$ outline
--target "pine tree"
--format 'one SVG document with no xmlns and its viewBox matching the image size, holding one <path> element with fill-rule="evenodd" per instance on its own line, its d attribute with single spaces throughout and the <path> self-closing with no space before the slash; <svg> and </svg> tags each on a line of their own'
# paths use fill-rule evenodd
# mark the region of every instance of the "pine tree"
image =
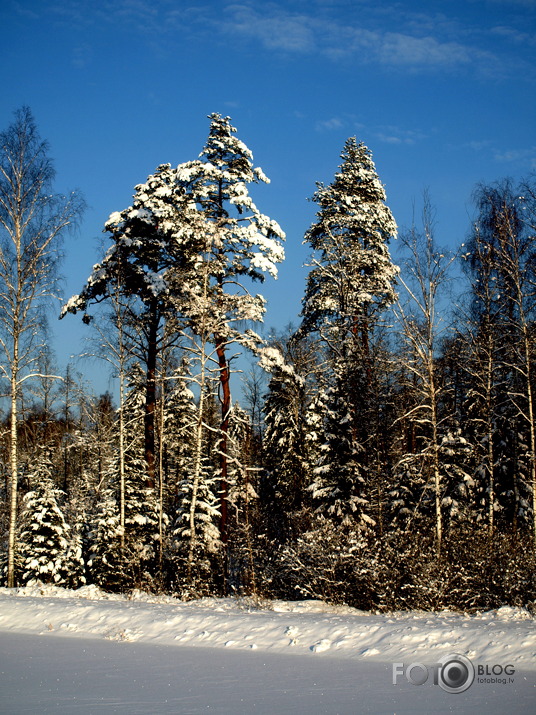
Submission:
<svg viewBox="0 0 536 715">
<path fill-rule="evenodd" d="M 188 381 L 189 377 L 189 368 L 183 363 L 180 368 L 180 373 L 175 384 L 171 388 L 169 396 L 164 405 L 164 418 L 166 439 L 165 443 L 166 475 L 170 503 L 175 503 L 179 486 L 185 474 L 191 471 L 195 456 L 195 432 L 198 416 L 195 396 Z"/>
<path fill-rule="evenodd" d="M 145 364 L 145 411 L 144 424 L 145 454 L 148 487 L 154 487 L 156 479 L 156 405 L 158 356 L 166 348 L 163 327 L 166 320 L 177 315 L 183 293 L 187 292 L 188 279 L 196 275 L 196 264 L 202 232 L 199 228 L 199 215 L 187 197 L 183 186 L 168 163 L 158 167 L 145 183 L 136 186 L 132 205 L 120 212 L 113 212 L 105 225 L 105 231 L 109 233 L 112 243 L 103 260 L 95 266 L 82 292 L 72 297 L 63 307 L 61 316 L 82 311 L 84 322 L 90 322 L 91 317 L 86 311 L 89 305 L 113 299 L 118 295 L 136 298 L 128 307 L 131 326 L 136 326 L 138 332 L 135 342 L 141 343 L 138 353 Z M 181 331 L 174 330 L 175 336 Z"/>
<path fill-rule="evenodd" d="M 218 523 L 219 519 L 218 478 L 215 473 L 210 449 L 206 448 L 211 441 L 209 434 L 211 427 L 208 407 L 211 395 L 204 388 L 196 407 L 193 393 L 185 383 L 181 381 L 174 393 L 168 409 L 173 421 L 170 437 L 171 451 L 176 477 L 173 512 L 173 521 L 170 531 L 170 556 L 173 572 L 171 579 L 183 596 L 207 593 L 214 582 L 212 572 L 220 547 Z"/>
<path fill-rule="evenodd" d="M 130 383 L 124 406 L 126 441 L 124 460 L 125 515 L 124 551 L 130 562 L 133 587 L 152 589 L 158 570 L 159 523 L 157 497 L 155 488 L 146 482 L 146 461 L 144 457 L 144 443 L 142 426 L 146 415 L 145 406 L 145 395 L 143 369 L 135 365 L 129 377 Z M 119 492 L 119 454 L 113 463 L 109 483 Z M 168 517 L 164 514 L 164 521 L 168 522 Z"/>
<path fill-rule="evenodd" d="M 345 386 L 338 384 L 327 389 L 324 399 L 324 411 L 322 417 L 322 438 L 318 446 L 319 456 L 317 464 L 313 470 L 313 477 L 309 487 L 317 513 L 327 515 L 339 523 L 347 524 L 354 520 L 372 524 L 373 520 L 367 515 L 365 508 L 368 504 L 368 500 L 365 496 L 365 481 L 359 461 L 359 448 L 354 438 L 351 412 L 345 396 Z"/>
<path fill-rule="evenodd" d="M 281 242 L 284 238 L 284 233 L 276 222 L 260 213 L 248 193 L 247 184 L 269 181 L 260 168 L 254 168 L 251 151 L 235 136 L 236 130 L 230 123 L 230 118 L 214 113 L 209 116 L 210 122 L 209 135 L 200 160 L 178 166 L 177 175 L 188 187 L 189 196 L 199 209 L 204 221 L 203 237 L 205 242 L 200 259 L 206 265 L 199 273 L 205 276 L 204 294 L 210 302 L 212 310 L 211 338 L 215 347 L 221 389 L 220 458 L 220 508 L 221 512 L 220 535 L 224 545 L 228 539 L 227 501 L 229 488 L 228 477 L 229 422 L 232 405 L 230 383 L 231 371 L 229 347 L 233 343 L 254 350 L 262 341 L 251 329 L 240 328 L 242 321 L 261 321 L 265 311 L 265 301 L 262 295 L 250 292 L 250 281 L 263 281 L 266 273 L 277 277 L 277 263 L 283 260 L 284 254 Z"/>
<path fill-rule="evenodd" d="M 305 488 L 308 482 L 308 469 L 305 414 L 306 406 L 306 392 L 305 379 L 296 373 L 294 366 L 287 364 L 279 353 L 279 360 L 270 366 L 271 377 L 264 403 L 265 429 L 263 444 L 267 473 L 264 490 L 264 503 L 269 521 L 269 531 L 280 540 L 284 540 L 292 529 L 292 515 L 301 509 L 304 502 Z"/>
</svg>

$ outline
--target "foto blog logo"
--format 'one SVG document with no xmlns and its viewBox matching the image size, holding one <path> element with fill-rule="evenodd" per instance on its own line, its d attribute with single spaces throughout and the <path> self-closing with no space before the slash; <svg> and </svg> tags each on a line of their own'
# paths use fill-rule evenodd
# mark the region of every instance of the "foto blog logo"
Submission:
<svg viewBox="0 0 536 715">
<path fill-rule="evenodd" d="M 514 666 L 510 664 L 506 665 L 495 664 L 491 666 L 479 664 L 476 669 L 468 658 L 459 654 L 449 654 L 434 664 L 428 666 L 418 662 L 408 664 L 400 663 L 393 663 L 393 685 L 397 685 L 399 678 L 403 677 L 410 683 L 416 686 L 423 685 L 428 682 L 438 685 L 448 693 L 461 693 L 467 690 L 473 683 L 477 674 L 479 683 L 505 684 L 515 682 L 511 676 L 516 672 Z"/>
</svg>

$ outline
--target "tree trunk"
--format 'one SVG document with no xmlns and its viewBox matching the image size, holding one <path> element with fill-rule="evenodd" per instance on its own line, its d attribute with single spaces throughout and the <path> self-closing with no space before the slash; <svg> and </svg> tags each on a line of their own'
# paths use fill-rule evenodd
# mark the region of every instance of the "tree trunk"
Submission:
<svg viewBox="0 0 536 715">
<path fill-rule="evenodd" d="M 13 588 L 15 584 L 15 559 L 17 508 L 18 470 L 17 414 L 17 395 L 18 387 L 17 383 L 18 361 L 18 340 L 15 336 L 13 352 L 13 362 L 11 372 L 11 414 L 10 437 L 10 470 L 11 474 L 10 497 L 10 514 L 8 548 L 8 563 L 7 584 L 8 588 Z"/>
<path fill-rule="evenodd" d="M 228 443 L 229 420 L 231 405 L 230 378 L 230 371 L 226 355 L 225 344 L 225 340 L 220 336 L 216 336 L 216 351 L 218 359 L 221 390 L 220 401 L 221 399 L 221 418 L 219 447 L 220 463 L 220 537 L 224 546 L 228 540 L 228 510 L 227 506 L 228 490 L 228 460 L 227 455 Z"/>
<path fill-rule="evenodd" d="M 120 497 L 119 501 L 120 529 L 120 543 L 121 553 L 124 554 L 125 544 L 125 434 L 124 413 L 125 389 L 124 385 L 125 379 L 123 362 L 121 358 L 119 368 L 120 372 L 119 378 L 120 386 L 119 426 L 119 455 L 120 477 Z M 122 358 L 122 335 L 121 338 L 121 356 Z"/>
<path fill-rule="evenodd" d="M 493 341 L 491 329 L 488 328 L 487 363 L 486 369 L 487 375 L 486 383 L 487 435 L 488 445 L 487 449 L 488 467 L 488 526 L 490 543 L 492 543 L 495 524 L 494 516 L 495 496 L 494 463 L 493 424 L 493 401 L 492 397 L 493 385 Z"/>
<path fill-rule="evenodd" d="M 156 453 L 155 427 L 156 405 L 156 372 L 158 345 L 157 346 L 159 317 L 155 300 L 150 307 L 148 344 L 147 348 L 146 383 L 145 416 L 144 424 L 145 428 L 145 458 L 147 470 L 147 487 L 152 489 L 155 487 L 156 463 L 155 455 Z"/>
<path fill-rule="evenodd" d="M 196 534 L 195 514 L 197 503 L 197 498 L 201 474 L 203 442 L 203 430 L 205 387 L 204 383 L 205 373 L 204 355 L 202 355 L 202 361 L 200 385 L 200 392 L 198 410 L 198 418 L 196 428 L 196 438 L 194 472 L 192 484 L 192 491 L 189 514 L 189 525 L 190 529 L 188 554 L 187 563 L 187 578 L 190 583 L 195 554 Z"/>
<path fill-rule="evenodd" d="M 433 469 L 435 501 L 436 541 L 437 556 L 439 557 L 441 553 L 443 534 L 443 520 L 441 506 L 441 493 L 442 483 L 439 462 L 438 425 L 437 402 L 437 394 L 435 384 L 435 380 L 433 360 L 433 354 L 431 351 L 429 355 L 429 370 L 428 372 L 432 430 L 432 447 Z"/>
<path fill-rule="evenodd" d="M 532 388 L 530 337 L 527 323 L 524 319 L 523 325 L 525 370 L 525 374 L 527 397 L 527 419 L 529 424 L 530 446 L 530 481 L 532 482 L 533 532 L 533 547 L 536 554 L 536 434 L 534 408 L 534 400 Z"/>
</svg>

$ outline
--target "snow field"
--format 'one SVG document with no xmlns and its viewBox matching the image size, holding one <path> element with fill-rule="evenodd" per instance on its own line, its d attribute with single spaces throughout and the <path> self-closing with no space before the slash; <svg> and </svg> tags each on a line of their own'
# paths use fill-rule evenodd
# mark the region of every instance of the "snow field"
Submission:
<svg viewBox="0 0 536 715">
<path fill-rule="evenodd" d="M 202 599 L 191 602 L 134 592 L 130 597 L 108 594 L 91 585 L 74 591 L 53 587 L 29 586 L 17 589 L 0 589 L 0 712 L 4 715 L 58 715 L 119 713 L 123 715 L 198 715 L 203 712 L 224 715 L 274 715 L 348 715 L 361 714 L 418 715 L 484 712 L 488 715 L 522 715 L 536 711 L 536 622 L 526 610 L 507 608 L 469 616 L 450 612 L 375 614 L 313 601 L 291 602 L 275 601 L 257 605 L 247 599 Z M 457 694 L 447 692 L 430 681 L 418 688 L 402 677 L 393 682 L 394 663 L 434 663 L 451 652 L 466 655 L 476 665 L 511 664 L 516 669 L 512 683 L 504 684 L 476 680 L 467 691 Z"/>
</svg>

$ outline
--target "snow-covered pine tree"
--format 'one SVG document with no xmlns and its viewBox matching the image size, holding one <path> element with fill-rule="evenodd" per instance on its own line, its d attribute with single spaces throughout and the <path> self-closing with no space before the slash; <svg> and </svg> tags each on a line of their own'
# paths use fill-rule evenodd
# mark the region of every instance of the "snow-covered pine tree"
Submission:
<svg viewBox="0 0 536 715">
<path fill-rule="evenodd" d="M 132 585 L 138 588 L 151 588 L 157 575 L 158 569 L 157 553 L 160 535 L 156 488 L 147 484 L 145 468 L 143 430 L 140 428 L 146 416 L 145 401 L 144 370 L 138 365 L 134 365 L 129 376 L 129 387 L 124 406 L 125 434 L 124 474 L 125 490 L 125 534 L 124 539 L 125 551 L 130 561 L 133 580 Z M 110 480 L 117 492 L 119 491 L 119 459 L 117 454 Z M 167 515 L 164 515 L 164 523 L 168 521 Z"/>
<path fill-rule="evenodd" d="M 259 467 L 253 460 L 253 429 L 248 413 L 236 402 L 232 408 L 230 419 L 229 442 L 229 468 L 228 472 L 229 482 L 230 530 L 232 538 L 229 550 L 229 585 L 236 592 L 251 595 L 257 594 L 258 549 L 257 537 L 260 523 L 259 500 Z"/>
<path fill-rule="evenodd" d="M 113 242 L 101 263 L 96 264 L 81 293 L 71 298 L 62 309 L 61 318 L 67 313 L 84 312 L 83 320 L 88 323 L 92 318 L 85 312 L 89 306 L 112 298 L 118 294 L 138 298 L 132 305 L 124 305 L 123 309 L 129 308 L 131 321 L 140 328 L 138 339 L 143 345 L 138 357 L 143 356 L 145 364 L 145 459 L 147 466 L 147 481 L 149 488 L 155 485 L 156 457 L 156 404 L 158 355 L 164 347 L 162 335 L 163 324 L 169 315 L 177 316 L 178 307 L 188 276 L 195 275 L 196 260 L 202 244 L 203 231 L 199 229 L 199 213 L 186 195 L 183 184 L 177 180 L 177 174 L 168 163 L 158 167 L 145 183 L 136 186 L 132 205 L 120 212 L 113 212 L 104 226 Z"/>
<path fill-rule="evenodd" d="M 165 439 L 165 453 L 167 477 L 167 485 L 169 493 L 169 502 L 172 508 L 176 508 L 176 498 L 178 491 L 178 486 L 181 482 L 185 473 L 190 472 L 194 460 L 195 444 L 195 431 L 198 415 L 194 392 L 188 382 L 189 368 L 184 361 L 180 367 L 180 373 L 169 391 L 169 395 L 164 405 Z"/>
<path fill-rule="evenodd" d="M 146 485 L 146 463 L 144 459 L 144 372 L 141 366 L 134 364 L 129 374 L 128 390 L 123 408 L 125 445 L 122 470 L 119 449 L 115 452 L 97 489 L 97 496 L 92 511 L 96 525 L 101 524 L 99 528 L 92 524 L 88 538 L 92 565 L 90 578 L 101 585 L 117 590 L 136 588 L 152 589 L 160 575 L 158 559 L 159 533 L 159 511 L 155 489 Z M 120 508 L 122 483 L 124 490 L 124 530 L 121 524 L 121 512 Z M 164 526 L 167 522 L 167 515 L 163 514 Z M 115 566 L 117 572 L 111 573 Z"/>
<path fill-rule="evenodd" d="M 353 521 L 369 523 L 374 523 L 364 508 L 368 502 L 362 495 L 366 492 L 359 459 L 359 446 L 356 442 L 352 425 L 352 416 L 345 396 L 346 392 L 345 386 L 337 384 L 327 389 L 324 400 L 325 409 L 322 421 L 322 438 L 319 447 L 319 454 L 309 487 L 316 513 L 328 515 L 336 522 L 348 525 Z"/>
<path fill-rule="evenodd" d="M 220 507 L 221 511 L 220 532 L 223 544 L 228 538 L 227 500 L 228 494 L 228 439 L 231 402 L 229 346 L 234 343 L 253 350 L 262 342 L 252 330 L 244 330 L 242 321 L 261 321 L 265 311 L 265 301 L 262 295 L 250 292 L 250 281 L 263 281 L 266 273 L 277 277 L 277 264 L 284 259 L 282 243 L 284 233 L 276 222 L 260 213 L 249 194 L 247 184 L 269 181 L 260 168 L 254 168 L 252 152 L 235 135 L 237 130 L 230 124 L 230 118 L 214 113 L 209 116 L 210 122 L 209 135 L 200 160 L 183 164 L 177 168 L 177 177 L 187 185 L 190 198 L 200 210 L 205 222 L 204 236 L 205 243 L 200 260 L 208 264 L 208 297 L 213 315 L 211 338 L 215 347 L 221 387 L 220 463 L 221 493 Z M 207 275 L 202 269 L 200 275 Z"/>
<path fill-rule="evenodd" d="M 85 537 L 87 533 L 89 495 L 80 483 L 73 491 L 64 503 L 62 510 L 70 527 L 67 539 L 68 541 L 67 552 L 65 558 L 68 575 L 65 585 L 70 588 L 77 588 L 86 583 L 86 562 L 87 554 Z"/>
<path fill-rule="evenodd" d="M 31 489 L 25 496 L 21 520 L 20 534 L 18 540 L 18 559 L 21 571 L 18 580 L 24 583 L 36 581 L 58 585 L 65 585 L 68 581 L 73 560 L 77 555 L 69 551 L 70 527 L 66 522 L 60 506 L 64 494 L 54 486 L 53 477 L 55 470 L 48 448 L 44 448 L 36 461 L 35 466 L 28 476 Z"/>
</svg>

